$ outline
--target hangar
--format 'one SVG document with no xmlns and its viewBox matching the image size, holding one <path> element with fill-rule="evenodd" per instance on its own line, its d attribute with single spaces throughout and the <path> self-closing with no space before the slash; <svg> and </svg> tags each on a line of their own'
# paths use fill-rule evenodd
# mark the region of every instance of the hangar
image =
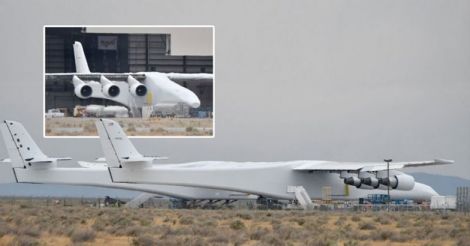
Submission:
<svg viewBox="0 0 470 246">
<path fill-rule="evenodd" d="M 75 72 L 75 66 L 73 48 L 73 43 L 77 41 L 81 42 L 85 48 L 85 53 L 91 71 L 107 73 L 119 73 L 151 71 L 185 73 L 213 73 L 213 53 L 194 52 L 197 55 L 173 55 L 172 46 L 172 32 L 164 33 L 159 30 L 153 32 L 139 33 L 119 33 L 112 31 L 99 32 L 100 29 L 92 31 L 86 27 L 45 27 L 45 73 L 60 73 Z M 84 106 L 94 104 L 107 106 L 118 104 L 109 100 L 92 98 L 80 99 L 73 94 L 74 87 L 70 80 L 64 81 L 59 77 L 45 76 L 45 111 L 56 108 L 66 109 L 67 113 L 73 112 L 73 108 L 78 105 Z M 196 109 L 190 109 L 190 116 L 198 116 L 202 112 L 213 112 L 213 81 L 187 81 L 181 80 L 176 82 L 194 92 L 200 98 L 201 106 Z"/>
</svg>

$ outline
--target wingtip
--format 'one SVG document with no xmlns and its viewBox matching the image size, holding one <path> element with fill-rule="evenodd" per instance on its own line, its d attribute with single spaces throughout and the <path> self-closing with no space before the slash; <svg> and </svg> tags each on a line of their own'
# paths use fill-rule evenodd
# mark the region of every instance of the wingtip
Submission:
<svg viewBox="0 0 470 246">
<path fill-rule="evenodd" d="M 453 164 L 455 161 L 454 160 L 440 159 L 435 159 L 435 162 L 441 164 Z"/>
</svg>

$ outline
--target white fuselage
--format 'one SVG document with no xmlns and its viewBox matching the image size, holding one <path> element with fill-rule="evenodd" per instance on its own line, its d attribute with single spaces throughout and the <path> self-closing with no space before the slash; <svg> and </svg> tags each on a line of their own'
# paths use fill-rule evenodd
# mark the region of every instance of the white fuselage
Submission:
<svg viewBox="0 0 470 246">
<path fill-rule="evenodd" d="M 48 184 L 59 184 L 102 187 L 138 191 L 171 197 L 189 200 L 253 200 L 259 197 L 247 194 L 238 192 L 190 187 L 161 185 L 145 184 L 125 184 L 112 182 L 107 168 L 69 168 L 55 167 L 51 168 L 31 167 L 26 169 L 20 168 L 13 169 L 10 164 L 1 164 L 0 169 L 2 174 L 0 177 L 0 183 L 25 183 Z"/>
</svg>

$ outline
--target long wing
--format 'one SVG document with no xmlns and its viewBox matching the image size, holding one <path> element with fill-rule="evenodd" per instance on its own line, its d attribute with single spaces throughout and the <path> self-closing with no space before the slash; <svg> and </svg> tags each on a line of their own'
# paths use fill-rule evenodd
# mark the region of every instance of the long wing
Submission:
<svg viewBox="0 0 470 246">
<path fill-rule="evenodd" d="M 46 77 L 48 82 L 71 82 L 74 75 L 75 76 L 76 76 L 82 80 L 88 81 L 92 80 L 96 81 L 100 81 L 100 76 L 104 76 L 109 79 L 115 81 L 127 81 L 128 76 L 131 75 L 131 76 L 139 81 L 143 81 L 145 78 L 145 74 L 137 73 L 86 73 L 88 74 L 80 73 L 46 73 L 45 75 Z"/>
<path fill-rule="evenodd" d="M 146 77 L 144 73 L 75 73 L 71 73 L 47 73 L 45 74 L 47 81 L 54 82 L 72 81 L 72 77 L 76 76 L 83 80 L 87 81 L 92 80 L 99 81 L 102 75 L 111 80 L 116 81 L 127 81 L 128 76 L 130 75 L 142 83 Z M 200 81 L 213 82 L 214 74 L 202 73 L 164 73 L 169 79 L 175 82 L 190 81 Z"/>
<path fill-rule="evenodd" d="M 387 170 L 387 164 L 383 162 L 341 162 L 321 161 L 316 162 L 310 162 L 304 163 L 294 168 L 294 170 L 307 171 L 357 171 L 370 172 Z M 417 167 L 437 165 L 446 165 L 455 163 L 451 160 L 438 159 L 427 161 L 399 162 L 390 162 L 390 169 L 400 169 L 410 167 Z"/>
<path fill-rule="evenodd" d="M 48 78 L 48 81 L 61 79 L 63 81 L 71 81 L 72 77 L 76 76 L 83 80 L 98 80 L 101 75 L 105 76 L 111 80 L 127 80 L 128 75 L 131 75 L 138 80 L 141 81 L 145 79 L 145 73 L 103 73 L 91 72 L 88 66 L 83 47 L 81 43 L 76 40 L 73 45 L 74 54 L 76 69 L 76 73 L 46 73 L 46 77 Z M 177 73 L 166 73 L 167 77 L 171 80 L 176 82 L 180 81 L 197 80 L 206 80 L 213 81 L 213 74 L 199 73 L 195 74 Z"/>
</svg>

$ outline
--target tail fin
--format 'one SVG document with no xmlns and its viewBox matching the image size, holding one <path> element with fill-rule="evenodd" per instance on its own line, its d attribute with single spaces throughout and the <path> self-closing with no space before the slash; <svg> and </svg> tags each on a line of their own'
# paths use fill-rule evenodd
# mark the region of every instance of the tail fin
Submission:
<svg viewBox="0 0 470 246">
<path fill-rule="evenodd" d="M 39 148 L 26 130 L 21 123 L 13 121 L 4 121 L 1 125 L 1 130 L 5 144 L 7 148 L 7 151 L 11 160 L 12 167 L 17 167 L 26 168 L 28 162 L 34 161 L 32 162 L 43 161 L 49 159 Z"/>
<path fill-rule="evenodd" d="M 95 122 L 100 139 L 102 147 L 109 168 L 116 167 L 122 167 L 126 163 L 133 163 L 153 161 L 153 158 L 148 158 L 143 156 L 138 152 L 125 133 L 121 127 L 118 123 L 112 120 L 106 119 L 100 119 Z"/>
<path fill-rule="evenodd" d="M 79 73 L 90 73 L 90 71 L 87 62 L 81 42 L 75 41 L 74 45 L 73 45 L 75 61 L 76 68 L 76 72 Z"/>
</svg>

